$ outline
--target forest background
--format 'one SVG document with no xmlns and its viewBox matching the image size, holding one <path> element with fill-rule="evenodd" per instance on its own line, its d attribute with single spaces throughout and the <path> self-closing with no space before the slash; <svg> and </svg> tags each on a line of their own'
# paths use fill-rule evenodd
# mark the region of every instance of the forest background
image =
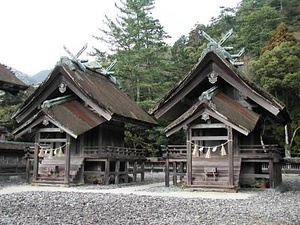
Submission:
<svg viewBox="0 0 300 225">
<path fill-rule="evenodd" d="M 114 60 L 118 60 L 113 69 L 115 76 L 121 84 L 123 91 L 146 111 L 150 110 L 158 100 L 192 69 L 193 65 L 199 60 L 202 51 L 206 48 L 207 42 L 199 32 L 203 30 L 216 40 L 220 40 L 225 33 L 233 27 L 234 33 L 226 43 L 236 51 L 245 47 L 245 54 L 239 59 L 245 63 L 240 68 L 247 78 L 253 81 L 279 99 L 286 105 L 292 120 L 286 131 L 283 127 L 269 121 L 266 126 L 265 136 L 274 136 L 280 145 L 291 151 L 285 156 L 300 156 L 300 137 L 297 133 L 300 129 L 300 8 L 299 0 L 242 0 L 238 6 L 231 8 L 223 8 L 218 16 L 211 18 L 209 25 L 195 24 L 188 36 L 183 35 L 172 45 L 167 44 L 168 35 L 165 31 L 159 20 L 153 17 L 151 13 L 155 6 L 155 0 L 125 0 L 116 6 L 119 12 L 117 18 L 104 18 L 106 27 L 99 30 L 98 40 L 107 43 L 109 51 L 104 53 L 101 49 L 96 49 L 91 53 L 104 67 L 109 66 Z M 131 125 L 126 125 L 125 141 L 128 147 L 139 147 L 148 149 L 150 156 L 159 154 L 161 145 L 170 144 L 185 144 L 185 138 L 183 131 L 166 139 L 163 131 L 168 122 L 160 120 L 158 126 L 151 129 L 146 129 Z M 33 91 L 35 87 L 31 87 L 26 91 L 14 96 L 9 94 L 1 95 L 0 123 L 5 125 L 8 132 L 6 140 L 15 140 L 10 133 L 16 126 L 14 121 L 9 118 L 17 108 Z M 34 141 L 32 134 L 29 134 L 16 141 Z"/>
</svg>

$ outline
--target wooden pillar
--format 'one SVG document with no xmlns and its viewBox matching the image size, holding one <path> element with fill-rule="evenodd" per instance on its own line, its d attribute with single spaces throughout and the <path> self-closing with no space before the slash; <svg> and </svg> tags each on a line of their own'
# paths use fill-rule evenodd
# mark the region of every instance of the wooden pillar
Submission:
<svg viewBox="0 0 300 225">
<path fill-rule="evenodd" d="M 137 180 L 137 161 L 134 161 L 133 166 L 133 182 L 136 182 Z"/>
<path fill-rule="evenodd" d="M 175 162 L 173 162 L 173 185 L 177 185 L 177 163 Z"/>
<path fill-rule="evenodd" d="M 270 155 L 269 162 L 269 182 L 270 188 L 275 188 L 274 175 L 274 164 L 273 160 L 272 155 Z"/>
<path fill-rule="evenodd" d="M 141 182 L 145 181 L 144 180 L 145 168 L 145 164 L 143 161 L 141 164 Z"/>
<path fill-rule="evenodd" d="M 184 170 L 184 163 L 182 162 L 180 162 L 179 171 L 181 174 L 183 174 Z M 182 176 L 184 175 L 180 175 L 180 181 L 182 181 L 184 176 Z"/>
<path fill-rule="evenodd" d="M 115 184 L 119 184 L 120 176 L 120 162 L 118 159 L 115 163 Z"/>
<path fill-rule="evenodd" d="M 229 186 L 232 187 L 234 186 L 234 159 L 233 142 L 233 135 L 232 128 L 230 127 L 228 127 L 228 159 L 228 170 L 229 182 Z"/>
<path fill-rule="evenodd" d="M 38 177 L 38 171 L 39 159 L 38 154 L 39 156 L 39 145 L 38 147 L 40 136 L 40 132 L 37 132 L 35 136 L 35 145 L 34 158 L 33 175 L 33 180 L 34 182 L 37 181 Z"/>
<path fill-rule="evenodd" d="M 169 187 L 169 153 L 168 146 L 166 147 L 166 151 L 165 166 L 165 186 L 168 187 Z"/>
<path fill-rule="evenodd" d="M 191 139 L 191 129 L 192 128 L 188 127 L 187 138 L 187 183 L 188 185 L 192 185 L 192 148 L 191 144 L 192 146 Z"/>
<path fill-rule="evenodd" d="M 65 184 L 69 184 L 70 182 L 70 164 L 71 158 L 70 143 L 71 139 L 70 141 L 70 135 L 68 134 L 66 134 L 66 138 L 67 140 L 66 145 L 65 158 L 66 156 L 65 163 L 65 173 L 64 182 Z"/>
<path fill-rule="evenodd" d="M 83 134 L 79 136 L 79 155 L 82 156 L 84 155 L 84 134 Z"/>
<path fill-rule="evenodd" d="M 128 171 L 129 166 L 129 162 L 127 161 L 123 163 L 125 164 L 124 167 L 124 174 L 125 178 L 124 176 L 124 182 L 127 183 L 129 182 L 129 169 Z"/>
<path fill-rule="evenodd" d="M 109 159 L 106 159 L 105 164 L 105 179 L 104 177 L 105 181 L 105 185 L 108 185 L 109 184 L 109 180 L 110 176 L 109 178 L 110 172 L 110 163 Z"/>
</svg>

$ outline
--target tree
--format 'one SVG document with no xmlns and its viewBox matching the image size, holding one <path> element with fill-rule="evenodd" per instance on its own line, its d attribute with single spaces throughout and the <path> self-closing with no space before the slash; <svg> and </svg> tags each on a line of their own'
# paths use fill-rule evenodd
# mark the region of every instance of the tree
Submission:
<svg viewBox="0 0 300 225">
<path fill-rule="evenodd" d="M 275 47 L 271 50 L 267 50 L 262 54 L 258 60 L 254 61 L 250 64 L 250 69 L 254 75 L 255 80 L 266 90 L 285 103 L 291 117 L 292 121 L 291 127 L 295 134 L 291 135 L 296 137 L 292 139 L 288 138 L 286 151 L 286 155 L 289 156 L 289 150 L 295 142 L 296 142 L 292 149 L 294 155 L 299 155 L 300 139 L 299 137 L 295 136 L 297 131 L 299 126 L 300 117 L 299 113 L 300 89 L 299 82 L 300 84 L 300 45 L 296 44 L 292 45 L 291 42 L 285 41 Z M 276 133 L 276 135 L 281 143 L 284 143 L 284 130 L 278 127 L 274 124 L 272 124 L 273 129 Z"/>
<path fill-rule="evenodd" d="M 125 92 L 135 101 L 142 104 L 147 110 L 170 85 L 169 80 L 169 76 L 167 64 L 168 51 L 168 47 L 164 41 L 168 36 L 164 31 L 158 20 L 151 17 L 151 12 L 154 7 L 154 0 L 128 0 L 120 2 L 120 6 L 115 4 L 120 13 L 115 21 L 106 17 L 106 23 L 108 30 L 100 29 L 104 36 L 97 38 L 106 42 L 110 45 L 113 55 L 118 61 L 115 67 L 116 76 L 120 81 Z"/>
<path fill-rule="evenodd" d="M 270 38 L 273 32 L 279 23 L 283 20 L 279 12 L 275 9 L 269 6 L 264 6 L 251 10 L 253 11 L 242 10 L 237 13 L 238 18 L 237 19 L 237 28 L 239 39 L 239 44 L 242 45 L 238 47 L 245 47 L 247 53 L 253 57 L 258 57 L 260 54 L 260 50 L 267 42 Z"/>
<path fill-rule="evenodd" d="M 277 27 L 276 30 L 272 36 L 269 42 L 266 46 L 262 48 L 262 53 L 266 52 L 265 51 L 274 49 L 275 47 L 280 45 L 281 43 L 286 42 L 290 44 L 290 45 L 294 45 L 296 44 L 296 40 L 293 35 L 292 33 L 288 32 L 288 29 L 285 23 L 281 22 Z"/>
</svg>

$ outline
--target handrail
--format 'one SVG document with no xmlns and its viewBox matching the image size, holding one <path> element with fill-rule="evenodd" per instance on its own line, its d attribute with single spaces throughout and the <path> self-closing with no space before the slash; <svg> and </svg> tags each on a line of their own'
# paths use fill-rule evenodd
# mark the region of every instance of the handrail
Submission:
<svg viewBox="0 0 300 225">
<path fill-rule="evenodd" d="M 84 155 L 91 156 L 103 155 L 109 157 L 117 157 L 121 156 L 136 157 L 146 157 L 146 150 L 142 149 L 129 148 L 125 147 L 107 146 L 84 146 Z"/>
</svg>

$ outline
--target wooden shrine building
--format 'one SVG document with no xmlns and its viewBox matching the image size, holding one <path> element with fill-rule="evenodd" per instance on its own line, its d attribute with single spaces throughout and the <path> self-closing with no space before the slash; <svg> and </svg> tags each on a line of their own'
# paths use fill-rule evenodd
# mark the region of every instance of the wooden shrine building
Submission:
<svg viewBox="0 0 300 225">
<path fill-rule="evenodd" d="M 158 102 L 151 112 L 157 118 L 167 119 L 171 123 L 164 129 L 167 137 L 182 129 L 186 130 L 186 155 L 176 155 L 175 146 L 169 145 L 169 159 L 175 163 L 186 160 L 187 187 L 192 188 L 208 188 L 236 190 L 241 184 L 250 184 L 257 179 L 265 179 L 269 181 L 271 187 L 275 187 L 281 183 L 281 156 L 278 148 L 274 145 L 277 141 L 270 139 L 264 140 L 263 131 L 266 118 L 283 125 L 291 121 L 284 105 L 268 93 L 250 81 L 217 50 L 207 50 L 198 62 L 186 76 Z"/>
<path fill-rule="evenodd" d="M 131 175 L 135 181 L 138 172 L 143 180 L 143 163 L 146 159 L 145 151 L 141 149 L 129 149 L 124 146 L 124 123 L 131 123 L 149 127 L 154 126 L 157 122 L 133 102 L 118 86 L 114 77 L 109 73 L 84 64 L 74 58 L 71 60 L 63 56 L 47 78 L 21 106 L 13 116 L 20 126 L 13 132 L 18 137 L 28 132 L 35 132 L 35 140 L 33 183 L 49 183 L 66 184 L 81 183 L 89 181 L 106 184 L 110 182 L 128 182 Z"/>
<path fill-rule="evenodd" d="M 12 71 L 6 66 L 0 63 L 0 90 L 6 91 L 12 94 L 17 94 L 21 90 L 25 91 L 28 87 L 25 83 L 18 79 Z"/>
</svg>

